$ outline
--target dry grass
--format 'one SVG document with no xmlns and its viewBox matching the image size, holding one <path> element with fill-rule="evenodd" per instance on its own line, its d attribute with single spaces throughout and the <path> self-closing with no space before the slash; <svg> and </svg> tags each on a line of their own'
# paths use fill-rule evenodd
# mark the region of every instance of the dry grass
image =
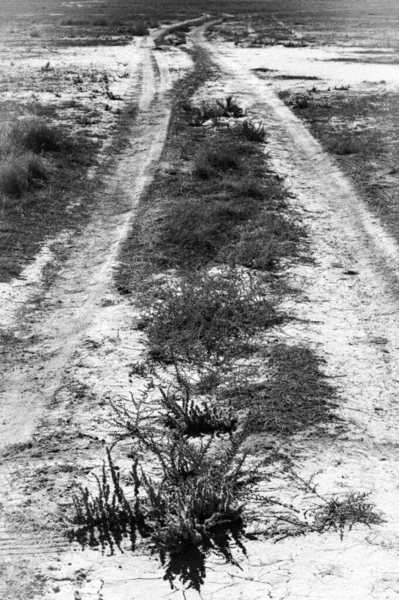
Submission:
<svg viewBox="0 0 399 600">
<path fill-rule="evenodd" d="M 173 586 L 176 578 L 199 592 L 204 581 L 206 572 L 206 558 L 212 551 L 220 555 L 226 560 L 233 563 L 232 546 L 238 546 L 245 552 L 242 542 L 244 522 L 242 516 L 243 508 L 239 501 L 239 482 L 245 457 L 240 451 L 241 439 L 231 439 L 224 451 L 215 456 L 211 441 L 196 448 L 183 440 L 158 441 L 139 433 L 141 443 L 153 457 L 153 467 L 159 472 L 156 479 L 148 476 L 140 466 L 138 455 L 134 453 L 128 484 L 135 496 L 127 495 L 121 483 L 120 476 L 108 451 L 109 476 L 104 467 L 101 479 L 98 479 L 98 492 L 95 496 L 83 487 L 75 498 L 75 525 L 70 535 L 84 546 L 97 546 L 114 551 L 115 546 L 119 548 L 125 538 L 129 539 L 133 553 L 140 539 L 146 541 L 152 552 L 158 555 L 165 570 L 164 578 Z"/>
<path fill-rule="evenodd" d="M 89 184 L 81 182 L 88 166 L 91 162 L 95 149 L 95 145 L 80 137 L 72 141 L 67 137 L 62 129 L 48 123 L 45 118 L 27 117 L 3 126 L 0 130 L 0 205 L 2 225 L 0 239 L 0 281 L 6 281 L 18 275 L 21 269 L 37 250 L 37 244 L 47 236 L 53 234 L 66 226 L 75 226 L 82 221 L 91 200 L 85 196 Z M 73 215 L 66 211 L 72 196 L 75 201 L 78 194 L 85 199 L 80 209 Z"/>
<path fill-rule="evenodd" d="M 60 152 L 63 149 L 70 149 L 70 143 L 68 144 L 63 133 L 59 129 L 50 126 L 45 122 L 37 118 L 29 118 L 20 120 L 13 124 L 3 127 L 0 132 L 0 160 L 5 157 L 19 154 L 26 151 L 36 153 Z"/>
<path fill-rule="evenodd" d="M 231 170 L 236 170 L 239 168 L 241 160 L 239 149 L 236 145 L 232 144 L 227 146 L 216 148 L 210 147 L 199 152 L 194 164 L 194 174 L 201 179 L 210 179 L 219 176 L 225 172 Z"/>
<path fill-rule="evenodd" d="M 36 156 L 28 154 L 15 155 L 8 158 L 0 163 L 0 193 L 13 198 L 20 198 L 31 188 L 39 185 L 48 179 L 47 170 L 42 160 Z"/>
</svg>

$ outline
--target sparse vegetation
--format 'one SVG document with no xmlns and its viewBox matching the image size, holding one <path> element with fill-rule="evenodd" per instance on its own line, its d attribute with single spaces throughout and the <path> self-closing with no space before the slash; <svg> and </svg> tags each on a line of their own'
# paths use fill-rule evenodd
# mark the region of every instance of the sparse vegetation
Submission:
<svg viewBox="0 0 399 600">
<path fill-rule="evenodd" d="M 231 266 L 242 265 L 260 270 L 269 270 L 277 267 L 282 257 L 293 256 L 304 233 L 299 222 L 285 214 L 285 193 L 282 183 L 271 173 L 267 171 L 264 154 L 258 144 L 244 139 L 239 127 L 235 130 L 219 130 L 204 141 L 202 131 L 196 144 L 189 149 L 192 171 L 185 168 L 179 177 L 180 183 L 166 175 L 161 183 L 149 191 L 152 199 L 151 206 L 143 202 L 137 225 L 127 246 L 134 245 L 134 254 L 124 261 L 126 275 L 129 271 L 135 278 L 144 270 L 147 263 L 150 269 L 162 270 L 168 268 L 189 269 L 227 263 Z M 182 108 L 182 118 L 187 112 Z"/>
<path fill-rule="evenodd" d="M 234 145 L 232 144 L 226 147 L 214 148 L 210 147 L 201 151 L 196 158 L 194 168 L 194 174 L 201 179 L 210 179 L 219 176 L 224 172 L 234 169 L 238 169 L 240 164 L 240 156 L 239 149 Z"/>
<path fill-rule="evenodd" d="M 342 540 L 346 529 L 351 530 L 355 524 L 363 524 L 368 526 L 381 524 L 384 520 L 380 512 L 376 510 L 375 504 L 369 501 L 369 494 L 352 492 L 344 496 L 335 496 L 330 499 L 325 501 L 314 513 L 314 528 L 322 532 L 332 529 L 338 532 Z"/>
<path fill-rule="evenodd" d="M 40 29 L 39 29 L 35 26 L 34 26 L 30 29 L 29 34 L 31 38 L 39 38 L 41 37 L 41 33 Z"/>
<path fill-rule="evenodd" d="M 198 126 L 202 125 L 211 119 L 216 126 L 222 117 L 238 119 L 244 116 L 245 112 L 233 96 L 227 96 L 226 98 L 217 100 L 212 102 L 206 102 L 204 101 L 198 105 L 186 100 L 182 101 L 180 105 L 188 117 L 190 125 Z"/>
<path fill-rule="evenodd" d="M 107 27 L 109 24 L 109 22 L 107 18 L 103 17 L 98 17 L 91 22 L 92 26 L 99 27 Z"/>
<path fill-rule="evenodd" d="M 332 422 L 334 391 L 324 379 L 321 360 L 308 348 L 269 344 L 264 352 L 266 330 L 281 321 L 275 298 L 284 291 L 280 281 L 281 266 L 297 257 L 304 234 L 298 215 L 287 213 L 287 194 L 281 181 L 268 171 L 267 160 L 258 146 L 268 138 L 263 124 L 251 121 L 232 96 L 195 107 L 188 100 L 180 105 L 187 115 L 174 115 L 164 163 L 171 161 L 173 168 L 160 174 L 139 208 L 137 228 L 131 233 L 133 242 L 123 258 L 123 276 L 119 275 L 119 291 L 127 295 L 135 286 L 143 290 L 137 305 L 141 312 L 141 327 L 148 333 L 150 345 L 147 360 L 131 364 L 131 376 L 149 378 L 148 388 L 159 390 L 161 411 L 150 427 L 125 424 L 123 432 L 132 446 L 130 475 L 121 470 L 111 452 L 93 493 L 83 486 L 75 497 L 76 514 L 73 537 L 85 545 L 99 545 L 104 549 L 124 548 L 127 540 L 133 552 L 141 543 L 159 557 L 172 588 L 176 577 L 199 592 L 205 578 L 206 558 L 212 551 L 235 565 L 234 545 L 244 551 L 245 526 L 245 436 L 253 432 L 259 437 L 279 440 Z M 3 214 L 11 204 L 29 219 L 29 205 L 40 205 L 34 225 L 57 220 L 65 202 L 58 192 L 72 183 L 62 179 L 60 188 L 44 197 L 32 193 L 61 178 L 66 166 L 77 182 L 72 193 L 79 189 L 80 159 L 61 133 L 44 122 L 32 121 L 6 131 L 0 142 L 0 192 L 4 195 Z M 383 521 L 367 494 L 352 493 L 333 497 L 309 514 L 309 522 L 294 521 L 296 533 L 337 531 L 341 537 L 358 522 L 370 526 Z M 256 46 L 282 41 L 286 47 L 302 44 L 286 39 L 293 33 L 281 26 L 272 41 L 259 32 L 250 42 Z M 145 21 L 131 25 L 121 20 L 117 34 L 148 35 Z M 242 119 L 241 125 L 230 131 L 200 128 L 209 119 L 218 127 L 225 119 Z M 336 155 L 362 154 L 350 138 L 334 145 Z M 315 99 L 308 94 L 322 93 L 315 88 L 297 100 L 296 109 L 312 109 Z M 78 73 L 70 78 L 76 90 L 98 76 Z M 78 115 L 74 122 L 87 128 L 96 121 L 97 114 Z M 110 27 L 117 24 L 100 19 L 68 25 Z M 155 368 L 162 370 L 169 385 L 154 386 Z M 81 402 L 88 390 L 70 388 L 72 401 Z M 108 74 L 104 74 L 105 91 L 108 101 L 122 100 L 108 88 Z M 178 373 L 182 363 L 196 383 L 185 383 Z M 45 62 L 37 72 L 51 79 L 54 68 Z M 177 382 L 170 383 L 171 369 L 176 368 Z M 181 42 L 185 41 L 184 29 L 174 34 Z M 142 286 L 131 285 L 134 277 L 140 278 Z M 151 462 L 151 475 L 146 471 L 147 461 Z M 111 115 L 111 102 L 103 108 Z M 65 435 L 65 447 L 72 441 Z M 243 436 L 243 422 L 248 423 Z"/>
</svg>

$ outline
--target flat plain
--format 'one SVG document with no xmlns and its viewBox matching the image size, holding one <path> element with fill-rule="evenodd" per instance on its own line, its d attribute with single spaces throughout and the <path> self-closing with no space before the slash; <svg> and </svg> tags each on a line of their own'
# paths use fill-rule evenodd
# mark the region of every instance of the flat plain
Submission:
<svg viewBox="0 0 399 600">
<path fill-rule="evenodd" d="M 392 1 L 275 0 L 162 2 L 3 1 L 0 10 L 0 348 L 2 380 L 0 386 L 0 597 L 8 600 L 192 598 L 386 600 L 399 595 L 398 432 L 399 243 L 398 170 L 399 7 Z"/>
</svg>

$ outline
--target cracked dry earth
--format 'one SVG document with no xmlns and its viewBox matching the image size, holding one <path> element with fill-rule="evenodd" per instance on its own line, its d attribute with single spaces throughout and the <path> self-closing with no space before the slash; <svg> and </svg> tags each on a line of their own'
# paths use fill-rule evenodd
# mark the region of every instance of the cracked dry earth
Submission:
<svg viewBox="0 0 399 600">
<path fill-rule="evenodd" d="M 322 495 L 367 491 L 386 521 L 375 527 L 356 526 L 341 539 L 336 532 L 287 538 L 277 543 L 261 538 L 246 543 L 248 556 L 240 558 L 241 569 L 210 557 L 207 578 L 200 595 L 205 599 L 263 599 L 387 600 L 399 597 L 398 408 L 399 317 L 398 282 L 399 249 L 375 217 L 369 213 L 351 185 L 303 125 L 277 97 L 272 87 L 251 73 L 247 51 L 228 45 L 206 43 L 201 27 L 192 34 L 192 42 L 205 48 L 220 68 L 221 78 L 208 89 L 215 95 L 232 93 L 245 103 L 250 114 L 263 121 L 270 136 L 267 148 L 276 172 L 283 175 L 309 233 L 313 263 L 291 267 L 288 277 L 305 292 L 287 302 L 287 308 L 299 318 L 272 333 L 282 340 L 310 345 L 326 360 L 326 372 L 340 394 L 338 413 L 344 426 L 328 435 L 298 434 L 287 442 L 298 475 L 305 480 L 312 477 Z M 113 289 L 112 270 L 121 241 L 134 220 L 133 208 L 151 175 L 165 140 L 170 110 L 168 95 L 169 75 L 166 55 L 143 48 L 143 87 L 140 104 L 141 115 L 132 131 L 133 144 L 120 159 L 119 168 L 98 201 L 98 210 L 84 236 L 74 241 L 72 251 L 42 302 L 35 309 L 21 308 L 19 322 L 9 329 L 3 367 L 1 435 L 1 504 L 3 520 L 0 536 L 0 561 L 4 581 L 0 597 L 8 600 L 20 598 L 122 600 L 163 599 L 171 596 L 197 598 L 195 591 L 170 590 L 157 560 L 143 554 L 106 557 L 93 550 L 84 551 L 67 545 L 60 530 L 58 535 L 55 516 L 76 476 L 86 476 L 101 464 L 107 439 L 104 417 L 108 414 L 107 399 L 114 394 L 128 395 L 128 369 L 145 346 L 141 334 L 134 330 L 131 308 Z M 307 499 L 282 472 L 266 484 L 277 489 L 279 498 L 300 507 Z"/>
</svg>

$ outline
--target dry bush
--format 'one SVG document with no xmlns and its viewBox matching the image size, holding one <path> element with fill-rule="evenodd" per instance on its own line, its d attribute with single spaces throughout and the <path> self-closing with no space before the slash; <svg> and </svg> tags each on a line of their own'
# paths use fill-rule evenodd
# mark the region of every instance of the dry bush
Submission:
<svg viewBox="0 0 399 600">
<path fill-rule="evenodd" d="M 153 456 L 159 474 L 156 479 L 148 477 L 140 467 L 137 454 L 132 456 L 132 468 L 127 485 L 134 493 L 127 496 L 121 483 L 119 474 L 108 451 L 109 475 L 104 466 L 101 478 L 97 478 L 98 494 L 91 494 L 87 488 L 82 488 L 74 498 L 75 506 L 74 526 L 70 536 L 84 546 L 102 546 L 102 550 L 120 548 L 125 538 L 130 540 L 131 550 L 135 551 L 139 539 L 146 541 L 153 552 L 158 555 L 165 569 L 165 578 L 172 585 L 177 576 L 182 582 L 199 591 L 205 577 L 205 561 L 210 552 L 216 552 L 230 562 L 234 562 L 231 549 L 232 541 L 245 552 L 242 544 L 243 528 L 242 506 L 239 501 L 239 486 L 245 454 L 240 453 L 242 438 L 232 439 L 224 451 L 215 456 L 210 441 L 196 448 L 182 440 L 160 442 L 141 434 L 140 441 Z"/>
<path fill-rule="evenodd" d="M 230 404 L 223 406 L 214 402 L 198 402 L 189 386 L 180 379 L 177 390 L 160 390 L 162 395 L 161 403 L 166 412 L 165 421 L 165 425 L 174 431 L 176 436 L 180 438 L 183 436 L 194 437 L 205 435 L 216 435 L 227 434 L 231 435 L 237 428 L 238 419 L 233 414 L 233 410 Z"/>
<path fill-rule="evenodd" d="M 338 532 L 342 540 L 346 528 L 351 530 L 355 524 L 364 524 L 368 526 L 381 524 L 384 520 L 380 512 L 377 511 L 375 505 L 368 500 L 370 494 L 353 492 L 347 495 L 339 497 L 335 496 L 328 500 L 314 511 L 314 528 L 318 531 L 323 532 L 332 529 Z"/>
<path fill-rule="evenodd" d="M 261 279 L 250 275 L 244 278 L 238 270 L 230 269 L 226 272 L 219 274 L 198 274 L 183 280 L 178 284 L 165 285 L 161 292 L 162 301 L 152 297 L 147 293 L 139 299 L 143 318 L 142 325 L 147 334 L 151 348 L 158 353 L 160 359 L 168 361 L 181 358 L 196 363 L 208 360 L 226 360 L 240 352 L 241 348 L 256 332 L 276 324 L 281 319 L 277 316 L 267 289 Z"/>
<path fill-rule="evenodd" d="M 242 128 L 241 128 L 243 136 L 249 141 L 254 142 L 261 143 L 265 142 L 266 138 L 266 132 L 263 123 L 257 123 L 247 120 L 242 123 Z"/>
</svg>

